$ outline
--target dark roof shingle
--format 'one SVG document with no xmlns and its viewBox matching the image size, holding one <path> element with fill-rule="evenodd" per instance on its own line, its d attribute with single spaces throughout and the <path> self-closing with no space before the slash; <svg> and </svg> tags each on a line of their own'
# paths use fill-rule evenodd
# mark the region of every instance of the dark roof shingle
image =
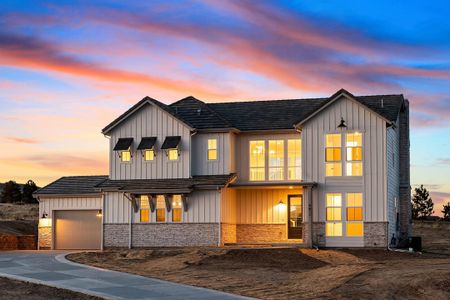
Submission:
<svg viewBox="0 0 450 300">
<path fill-rule="evenodd" d="M 99 193 L 93 188 L 104 181 L 109 177 L 106 175 L 101 175 L 99 176 L 71 176 L 63 177 L 53 182 L 42 188 L 37 190 L 34 194 L 37 195 L 51 195 L 88 194 L 92 194 Z"/>
<path fill-rule="evenodd" d="M 189 189 L 199 188 L 207 186 L 223 186 L 232 181 L 237 176 L 234 174 L 227 174 L 225 175 L 210 175 L 194 176 L 191 178 L 163 179 L 146 179 L 124 180 L 113 180 L 109 179 L 102 182 L 97 185 L 95 188 L 102 189 L 126 191 L 141 190 L 166 190 Z"/>
</svg>

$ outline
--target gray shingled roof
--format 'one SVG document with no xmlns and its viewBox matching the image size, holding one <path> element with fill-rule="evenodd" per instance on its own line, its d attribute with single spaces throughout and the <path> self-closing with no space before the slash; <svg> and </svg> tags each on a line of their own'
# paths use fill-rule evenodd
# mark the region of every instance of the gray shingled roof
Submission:
<svg viewBox="0 0 450 300">
<path fill-rule="evenodd" d="M 102 175 L 100 176 L 71 176 L 63 177 L 36 191 L 34 194 L 40 196 L 45 195 L 49 195 L 88 194 L 98 193 L 94 188 L 97 185 L 108 179 L 108 175 Z"/>
<path fill-rule="evenodd" d="M 403 95 L 388 95 L 354 96 L 342 89 L 330 97 L 324 98 L 294 99 L 213 103 L 205 103 L 191 96 L 187 97 L 169 105 L 166 105 L 154 99 L 147 97 L 142 100 L 103 129 L 103 132 L 107 131 L 118 123 L 133 110 L 146 101 L 150 101 L 185 123 L 195 129 L 226 129 L 235 128 L 242 131 L 292 129 L 294 125 L 304 120 L 341 93 L 345 93 L 377 113 L 381 116 L 390 121 L 396 121 L 400 109 L 404 100 Z"/>
<path fill-rule="evenodd" d="M 200 188 L 208 186 L 223 186 L 232 181 L 237 176 L 234 174 L 229 174 L 225 175 L 210 175 L 194 176 L 191 178 L 165 179 L 146 179 L 124 180 L 113 180 L 109 179 L 102 182 L 95 187 L 99 189 L 116 190 L 156 190 L 185 189 L 189 189 Z"/>
</svg>

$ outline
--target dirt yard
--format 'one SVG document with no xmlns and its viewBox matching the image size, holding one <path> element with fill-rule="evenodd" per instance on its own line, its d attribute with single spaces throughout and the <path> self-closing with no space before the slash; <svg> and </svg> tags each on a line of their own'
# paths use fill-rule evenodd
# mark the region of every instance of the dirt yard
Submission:
<svg viewBox="0 0 450 300">
<path fill-rule="evenodd" d="M 102 299 L 100 298 L 94 297 L 83 294 L 62 289 L 55 288 L 42 285 L 7 279 L 7 278 L 0 277 L 0 299 L 5 300 L 15 300 L 19 299 L 24 300 L 58 300 L 60 299 L 75 300 Z"/>
<path fill-rule="evenodd" d="M 69 259 L 86 264 L 189 284 L 257 298 L 270 299 L 290 298 L 305 299 L 321 298 L 336 299 L 450 299 L 450 255 L 447 251 L 449 246 L 450 232 L 445 225 L 425 224 L 415 225 L 415 234 L 421 234 L 424 241 L 424 254 L 415 254 L 366 249 L 344 250 L 317 250 L 292 248 L 240 249 L 212 249 L 202 248 L 127 250 L 113 250 L 100 253 L 80 253 L 69 255 Z"/>
</svg>

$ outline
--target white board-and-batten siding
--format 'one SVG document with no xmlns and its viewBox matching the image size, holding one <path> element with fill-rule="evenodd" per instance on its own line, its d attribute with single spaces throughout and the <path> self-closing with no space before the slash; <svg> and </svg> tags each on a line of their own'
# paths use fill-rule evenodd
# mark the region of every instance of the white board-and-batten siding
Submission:
<svg viewBox="0 0 450 300">
<path fill-rule="evenodd" d="M 371 111 L 356 101 L 343 97 L 329 106 L 305 123 L 302 129 L 302 167 L 302 177 L 305 181 L 318 183 L 318 188 L 313 190 L 313 199 L 319 199 L 313 202 L 313 221 L 326 221 L 325 199 L 326 193 L 338 193 L 359 192 L 363 193 L 363 207 L 364 221 L 387 221 L 387 205 L 386 196 L 387 192 L 386 167 L 386 121 L 377 114 Z M 344 175 L 345 151 L 343 151 L 342 161 L 343 167 L 343 176 L 335 177 L 325 177 L 325 134 L 330 133 L 340 133 L 344 135 L 356 131 L 361 132 L 363 136 L 363 176 L 357 177 L 348 177 Z M 336 127 L 340 124 L 341 118 L 345 119 L 347 130 L 340 130 Z"/>
<path fill-rule="evenodd" d="M 39 196 L 39 218 L 45 213 L 51 218 L 52 216 L 52 212 L 56 210 L 98 210 L 102 209 L 102 199 L 101 195 L 95 197 L 91 196 L 78 196 L 56 197 L 51 197 Z"/>
<path fill-rule="evenodd" d="M 216 223 L 220 222 L 220 200 L 221 198 L 219 190 L 204 190 L 200 191 L 195 191 L 188 195 L 187 196 L 188 210 L 182 212 L 182 223 Z M 131 217 L 133 223 L 140 223 L 140 214 L 139 210 L 136 212 L 132 211 L 130 200 L 123 195 L 125 194 L 118 192 L 106 192 L 105 195 L 104 222 L 107 224 L 120 224 L 129 223 Z M 156 210 L 150 213 L 150 223 L 156 223 Z M 166 222 L 170 223 L 172 219 L 171 212 L 166 212 Z"/>
<path fill-rule="evenodd" d="M 140 109 L 110 131 L 110 179 L 154 179 L 177 178 L 188 178 L 190 175 L 190 128 L 179 120 L 175 118 L 165 111 L 155 105 L 150 104 L 146 104 Z M 160 149 L 164 140 L 168 136 L 181 136 L 181 141 L 179 147 L 181 151 L 178 160 L 174 161 L 169 161 L 164 150 Z M 145 161 L 142 151 L 137 149 L 142 137 L 151 137 L 153 136 L 158 137 L 155 146 L 156 156 L 153 161 Z M 132 136 L 133 142 L 131 149 L 132 157 L 130 162 L 122 162 L 117 152 L 113 150 L 119 138 L 126 138 Z"/>
<path fill-rule="evenodd" d="M 229 174 L 234 172 L 234 163 L 232 159 L 234 155 L 234 134 L 230 133 L 196 133 L 192 138 L 192 153 L 191 157 L 192 161 L 192 175 L 210 175 Z M 213 160 L 208 160 L 208 139 L 215 139 L 217 142 L 217 159 Z"/>
</svg>

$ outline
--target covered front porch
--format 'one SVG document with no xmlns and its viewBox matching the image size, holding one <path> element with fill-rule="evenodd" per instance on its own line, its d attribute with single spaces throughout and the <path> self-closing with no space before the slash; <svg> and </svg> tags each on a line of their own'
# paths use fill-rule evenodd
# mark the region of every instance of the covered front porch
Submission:
<svg viewBox="0 0 450 300">
<path fill-rule="evenodd" d="M 221 229 L 221 239 L 222 245 L 271 245 L 290 244 L 307 245 L 308 229 L 305 222 L 308 215 L 309 192 L 313 186 L 297 183 L 289 185 L 261 184 L 251 184 L 243 185 L 233 184 L 222 190 Z"/>
</svg>

